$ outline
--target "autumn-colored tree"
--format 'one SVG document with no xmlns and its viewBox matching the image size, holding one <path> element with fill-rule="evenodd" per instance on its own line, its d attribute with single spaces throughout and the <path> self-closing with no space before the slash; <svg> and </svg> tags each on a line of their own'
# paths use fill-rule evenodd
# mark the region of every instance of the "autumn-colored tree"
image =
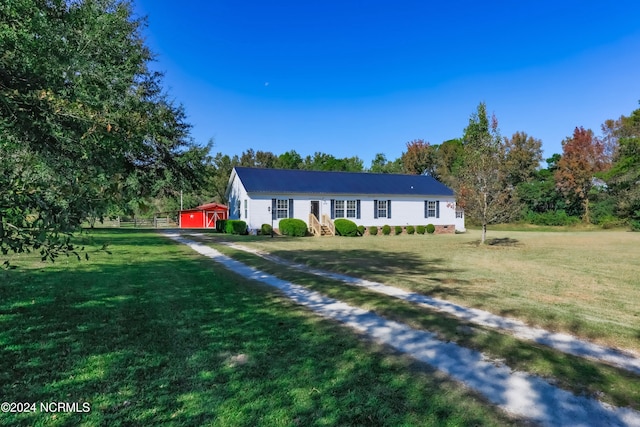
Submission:
<svg viewBox="0 0 640 427">
<path fill-rule="evenodd" d="M 603 143 L 595 136 L 591 130 L 580 127 L 576 127 L 572 136 L 562 140 L 563 154 L 557 165 L 555 176 L 557 187 L 568 200 L 575 199 L 583 205 L 583 220 L 589 223 L 589 192 L 592 186 L 592 182 L 595 174 L 604 170 L 610 166 L 605 155 Z"/>
<path fill-rule="evenodd" d="M 524 132 L 515 132 L 511 138 L 504 138 L 505 152 L 506 156 L 504 165 L 507 181 L 511 186 L 516 186 L 522 183 L 531 181 L 540 167 L 540 163 L 542 159 L 542 141 L 529 136 Z"/>
<path fill-rule="evenodd" d="M 430 143 L 421 139 L 417 139 L 406 143 L 407 151 L 402 154 L 401 159 L 403 170 L 406 173 L 416 175 L 426 175 L 434 176 L 436 171 L 437 162 L 434 147 L 430 145 Z"/>
</svg>

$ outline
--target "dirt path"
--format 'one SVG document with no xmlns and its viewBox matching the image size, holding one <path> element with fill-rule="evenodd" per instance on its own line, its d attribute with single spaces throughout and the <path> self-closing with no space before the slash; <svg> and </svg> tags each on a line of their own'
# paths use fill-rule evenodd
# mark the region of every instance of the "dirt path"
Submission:
<svg viewBox="0 0 640 427">
<path fill-rule="evenodd" d="M 487 361 L 482 353 L 464 348 L 453 343 L 439 341 L 433 333 L 413 329 L 404 324 L 388 320 L 371 312 L 357 308 L 260 271 L 234 260 L 207 246 L 183 237 L 175 233 L 164 233 L 167 237 L 187 245 L 199 253 L 212 259 L 237 274 L 277 288 L 286 296 L 325 317 L 333 319 L 367 335 L 379 342 L 390 346 L 434 367 L 483 395 L 490 401 L 510 413 L 549 426 L 589 426 L 596 425 L 619 426 L 640 426 L 640 413 L 628 408 L 616 408 L 593 399 L 577 396 L 556 387 L 535 376 L 520 372 L 515 372 L 503 364 Z"/>
<path fill-rule="evenodd" d="M 565 353 L 606 363 L 640 375 L 640 359 L 630 351 L 623 351 L 598 345 L 567 334 L 551 332 L 540 328 L 531 327 L 518 320 L 499 316 L 483 310 L 465 307 L 452 302 L 419 294 L 383 284 L 346 275 L 312 268 L 304 265 L 291 262 L 264 252 L 233 243 L 225 242 L 224 244 L 233 248 L 254 254 L 276 263 L 319 276 L 341 281 L 349 284 L 366 288 L 385 295 L 408 301 L 447 313 L 475 324 L 481 325 L 507 332 L 518 338 L 533 341 Z"/>
</svg>

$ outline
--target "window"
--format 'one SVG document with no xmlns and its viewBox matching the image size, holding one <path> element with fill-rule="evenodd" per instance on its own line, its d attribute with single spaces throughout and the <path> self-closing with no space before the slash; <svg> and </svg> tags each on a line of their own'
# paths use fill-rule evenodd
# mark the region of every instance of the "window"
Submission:
<svg viewBox="0 0 640 427">
<path fill-rule="evenodd" d="M 439 206 L 440 208 L 440 202 L 436 200 L 437 201 L 432 201 L 428 200 L 423 203 L 425 203 L 424 208 L 424 212 L 425 218 L 439 218 L 440 216 L 440 212 Z"/>
<path fill-rule="evenodd" d="M 436 217 L 437 210 L 436 206 L 437 202 L 435 201 L 427 201 L 426 204 L 426 208 L 425 217 L 428 218 L 432 218 Z"/>
<path fill-rule="evenodd" d="M 356 200 L 347 200 L 346 203 L 346 214 L 347 218 L 356 218 Z"/>
<path fill-rule="evenodd" d="M 357 218 L 357 200 L 336 200 L 333 202 L 334 214 L 334 218 Z"/>
<path fill-rule="evenodd" d="M 462 209 L 456 209 L 456 218 L 459 219 L 463 219 L 464 217 L 464 210 Z"/>
<path fill-rule="evenodd" d="M 361 200 L 339 200 L 331 199 L 331 211 L 332 219 L 337 218 L 349 218 L 360 219 L 360 208 Z"/>
<path fill-rule="evenodd" d="M 377 210 L 377 217 L 380 218 L 386 218 L 387 216 L 387 201 L 385 200 L 379 200 L 378 199 L 376 208 Z"/>
<path fill-rule="evenodd" d="M 248 219 L 248 201 L 246 198 L 244 201 L 244 215 L 245 219 Z"/>
<path fill-rule="evenodd" d="M 276 219 L 279 219 L 288 218 L 289 206 L 289 200 L 287 199 L 277 199 L 276 202 Z"/>
<path fill-rule="evenodd" d="M 334 211 L 334 217 L 337 218 L 344 218 L 345 216 L 345 210 L 344 205 L 345 207 L 345 201 L 343 200 L 335 200 Z"/>
</svg>

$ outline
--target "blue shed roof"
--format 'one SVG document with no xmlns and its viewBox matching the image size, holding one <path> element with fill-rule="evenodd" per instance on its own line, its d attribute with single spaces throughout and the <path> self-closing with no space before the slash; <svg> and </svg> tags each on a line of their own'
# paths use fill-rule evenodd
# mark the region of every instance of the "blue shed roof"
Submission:
<svg viewBox="0 0 640 427">
<path fill-rule="evenodd" d="M 235 170 L 245 189 L 249 193 L 308 194 L 350 194 L 419 196 L 434 195 L 453 196 L 454 192 L 448 187 L 430 176 L 349 172 L 338 172 L 274 169 L 236 167 Z"/>
</svg>

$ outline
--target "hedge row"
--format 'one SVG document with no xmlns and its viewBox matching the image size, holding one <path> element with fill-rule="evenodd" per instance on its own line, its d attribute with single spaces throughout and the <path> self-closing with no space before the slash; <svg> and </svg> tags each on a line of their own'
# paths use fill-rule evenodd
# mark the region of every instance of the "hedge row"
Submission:
<svg viewBox="0 0 640 427">
<path fill-rule="evenodd" d="M 220 233 L 235 234 L 247 234 L 247 225 L 245 221 L 239 220 L 226 220 L 218 219 L 216 222 L 216 231 Z"/>
<path fill-rule="evenodd" d="M 433 224 L 429 224 L 426 226 L 422 225 L 414 226 L 416 227 L 410 225 L 406 227 L 406 234 L 412 235 L 416 233 L 422 235 L 426 233 L 433 234 L 435 231 L 435 227 Z M 391 235 L 392 227 L 388 225 L 383 225 L 380 231 L 381 231 L 383 235 Z M 370 226 L 368 229 L 370 235 L 377 235 L 379 232 L 379 228 L 376 226 Z M 402 226 L 394 226 L 393 228 L 395 235 L 400 235 L 404 231 Z"/>
<path fill-rule="evenodd" d="M 280 220 L 279 225 L 280 234 L 291 236 L 306 236 L 308 228 L 306 223 L 299 219 L 290 218 Z M 337 235 L 352 237 L 364 235 L 366 228 L 363 226 L 358 226 L 351 220 L 339 218 L 334 221 Z M 216 231 L 229 234 L 247 234 L 247 225 L 245 221 L 239 220 L 216 220 Z M 411 235 L 415 233 L 420 234 L 428 233 L 432 235 L 435 231 L 435 227 L 432 223 L 426 226 L 420 225 L 416 227 L 412 226 L 406 226 L 406 233 Z M 260 232 L 263 235 L 269 235 L 273 232 L 270 224 L 262 224 Z M 384 224 L 381 229 L 382 235 L 391 235 L 392 227 Z M 374 236 L 378 234 L 379 229 L 376 225 L 368 227 L 369 234 Z M 403 226 L 394 226 L 395 235 L 400 235 L 403 231 Z"/>
</svg>

